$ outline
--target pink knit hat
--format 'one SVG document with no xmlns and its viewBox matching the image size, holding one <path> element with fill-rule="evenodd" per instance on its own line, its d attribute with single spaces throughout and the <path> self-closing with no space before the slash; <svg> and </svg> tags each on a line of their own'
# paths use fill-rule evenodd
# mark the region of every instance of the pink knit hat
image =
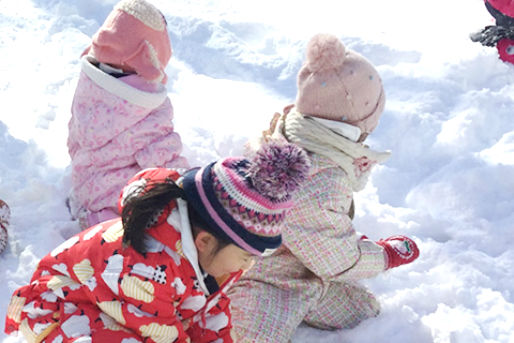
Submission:
<svg viewBox="0 0 514 343">
<path fill-rule="evenodd" d="M 148 81 L 165 83 L 167 79 L 164 70 L 172 54 L 171 45 L 166 26 L 166 22 L 162 14 L 156 7 L 144 0 L 122 0 L 113 9 L 102 26 L 93 37 L 91 46 L 84 51 L 83 55 L 87 54 L 92 56 L 100 62 L 117 66 L 127 71 L 133 71 Z"/>
<path fill-rule="evenodd" d="M 345 48 L 341 41 L 334 36 L 326 34 L 318 34 L 311 39 L 307 46 L 306 60 L 298 75 L 298 93 L 296 101 L 296 107 L 299 112 L 305 115 L 343 122 L 359 127 L 363 133 L 370 133 L 377 125 L 385 104 L 385 96 L 381 79 L 377 72 L 371 63 L 359 54 Z"/>
</svg>

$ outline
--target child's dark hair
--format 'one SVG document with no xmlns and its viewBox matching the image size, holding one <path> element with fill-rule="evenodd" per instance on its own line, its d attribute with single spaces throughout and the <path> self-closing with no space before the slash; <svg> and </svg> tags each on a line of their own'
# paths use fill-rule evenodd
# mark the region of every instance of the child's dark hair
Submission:
<svg viewBox="0 0 514 343">
<path fill-rule="evenodd" d="M 172 201 L 179 198 L 187 200 L 183 189 L 178 186 L 172 179 L 167 179 L 161 182 L 157 182 L 136 188 L 128 197 L 121 214 L 124 231 L 123 238 L 123 243 L 132 246 L 138 253 L 143 254 L 146 252 L 145 241 L 145 231 L 150 227 L 160 224 L 162 222 L 154 222 L 163 209 L 167 209 Z M 206 231 L 212 234 L 216 239 L 218 244 L 214 254 L 232 242 L 229 239 L 213 232 L 203 219 L 192 206 L 188 202 L 188 210 L 189 218 L 194 238 L 201 231 Z"/>
</svg>

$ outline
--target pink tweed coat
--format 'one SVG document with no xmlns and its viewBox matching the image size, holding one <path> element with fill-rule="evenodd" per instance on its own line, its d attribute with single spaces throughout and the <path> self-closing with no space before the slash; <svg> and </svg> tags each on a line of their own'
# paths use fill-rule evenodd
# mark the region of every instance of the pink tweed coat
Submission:
<svg viewBox="0 0 514 343">
<path fill-rule="evenodd" d="M 231 298 L 234 329 L 241 343 L 288 343 L 301 322 L 322 329 L 352 328 L 364 319 L 376 316 L 380 309 L 380 305 L 371 292 L 357 282 L 362 279 L 374 277 L 385 270 L 384 250 L 369 239 L 361 239 L 354 229 L 348 214 L 352 200 L 352 191 L 344 171 L 327 158 L 312 153 L 312 165 L 309 179 L 295 195 L 295 205 L 287 215 L 282 236 L 284 245 L 272 256 L 260 259 L 227 294 Z"/>
<path fill-rule="evenodd" d="M 311 326 L 322 329 L 353 328 L 365 319 L 376 316 L 380 310 L 379 301 L 359 280 L 375 277 L 386 269 L 386 261 L 383 247 L 356 232 L 351 219 L 353 194 L 364 187 L 374 166 L 385 161 L 390 154 L 376 152 L 361 144 L 342 139 L 335 135 L 324 136 L 299 118 L 304 118 L 286 108 L 287 118 L 281 117 L 276 124 L 272 124 L 271 132 L 280 133 L 276 139 L 282 138 L 282 121 L 286 122 L 287 139 L 308 150 L 311 166 L 308 178 L 294 195 L 294 205 L 288 212 L 284 222 L 282 234 L 282 246 L 271 256 L 258 259 L 253 267 L 233 287 L 228 294 L 231 300 L 234 329 L 240 343 L 289 343 L 298 326 L 303 322 Z M 331 158 L 311 151 L 322 147 L 329 147 Z M 344 158 L 337 152 L 344 148 Z M 322 137 L 315 141 L 313 136 Z M 248 146 L 251 154 L 251 142 Z"/>
</svg>

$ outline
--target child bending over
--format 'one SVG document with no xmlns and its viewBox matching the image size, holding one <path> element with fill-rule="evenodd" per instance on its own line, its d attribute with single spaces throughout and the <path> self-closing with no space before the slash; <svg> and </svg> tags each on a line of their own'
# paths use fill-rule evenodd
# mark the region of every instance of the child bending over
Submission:
<svg viewBox="0 0 514 343">
<path fill-rule="evenodd" d="M 132 178 L 122 192 L 119 202 L 121 217 L 98 224 L 64 242 L 41 260 L 29 284 L 14 291 L 7 313 L 5 332 L 10 333 L 18 331 L 30 342 L 145 342 L 150 343 L 179 342 L 234 342 L 231 337 L 232 319 L 226 291 L 253 263 L 253 257 L 269 255 L 281 245 L 280 231 L 285 212 L 291 205 L 290 196 L 307 174 L 308 159 L 304 151 L 293 145 L 271 144 L 263 147 L 252 161 L 242 158 L 229 157 L 182 175 L 174 169 L 158 168 L 143 170 Z"/>
</svg>

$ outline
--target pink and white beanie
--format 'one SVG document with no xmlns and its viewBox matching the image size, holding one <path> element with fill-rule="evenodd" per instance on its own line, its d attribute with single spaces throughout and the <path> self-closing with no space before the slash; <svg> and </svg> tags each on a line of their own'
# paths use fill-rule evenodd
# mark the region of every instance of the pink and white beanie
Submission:
<svg viewBox="0 0 514 343">
<path fill-rule="evenodd" d="M 171 45 L 164 16 L 155 6 L 144 0 L 122 0 L 116 5 L 100 28 L 93 37 L 91 45 L 84 51 L 82 55 L 90 55 L 100 62 L 133 72 L 150 82 L 165 83 L 167 79 L 164 69 L 167 65 L 172 54 Z"/>
<path fill-rule="evenodd" d="M 307 46 L 306 60 L 297 77 L 298 91 L 296 102 L 296 109 L 304 115 L 342 122 L 359 127 L 362 133 L 369 134 L 377 126 L 385 104 L 385 96 L 380 76 L 372 64 L 366 59 L 355 52 L 345 48 L 343 44 L 337 37 L 327 34 L 318 34 L 311 39 Z"/>
<path fill-rule="evenodd" d="M 301 183 L 306 179 L 310 163 L 305 151 L 293 144 L 272 142 L 263 145 L 251 160 L 240 157 L 228 157 L 212 163 L 200 169 L 194 169 L 185 174 L 182 182 L 182 186 L 186 194 L 186 199 L 206 222 L 212 230 L 252 254 L 259 256 L 267 256 L 274 252 L 281 244 L 281 226 L 286 212 L 292 205 L 291 196 Z"/>
</svg>

